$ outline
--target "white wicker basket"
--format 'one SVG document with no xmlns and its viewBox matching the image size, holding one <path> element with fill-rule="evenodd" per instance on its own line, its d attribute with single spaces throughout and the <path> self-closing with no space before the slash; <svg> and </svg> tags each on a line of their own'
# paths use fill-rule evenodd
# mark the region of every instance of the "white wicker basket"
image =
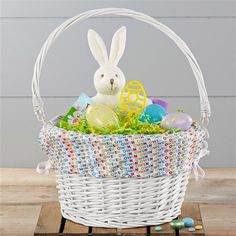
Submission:
<svg viewBox="0 0 236 236">
<path fill-rule="evenodd" d="M 126 228 L 149 225 L 156 225 L 171 221 L 180 214 L 182 204 L 190 172 L 190 170 L 186 170 L 174 175 L 164 176 L 151 176 L 143 178 L 106 177 L 102 178 L 98 178 L 91 176 L 80 176 L 76 174 L 64 172 L 63 168 L 57 168 L 57 178 L 62 215 L 66 218 L 78 223 L 90 226 Z M 174 32 L 164 25 L 147 15 L 132 10 L 115 8 L 108 8 L 106 9 L 100 9 L 84 12 L 66 21 L 52 32 L 44 44 L 38 56 L 35 66 L 32 84 L 33 102 L 33 107 L 38 120 L 43 122 L 45 130 L 49 132 L 55 126 L 51 122 L 47 122 L 44 112 L 42 100 L 40 96 L 39 81 L 41 71 L 44 60 L 49 49 L 54 40 L 68 28 L 72 25 L 88 18 L 92 17 L 112 14 L 113 15 L 130 17 L 147 23 L 160 30 L 173 40 L 187 58 L 195 76 L 200 94 L 201 116 L 202 123 L 207 122 L 210 115 L 210 107 L 201 70 L 196 60 L 187 45 Z M 199 168 L 197 164 L 200 157 L 206 154 L 206 144 L 201 153 L 199 153 L 194 166 L 195 171 Z M 46 166 L 42 166 L 44 170 L 50 168 L 50 164 L 48 161 Z"/>
<path fill-rule="evenodd" d="M 70 174 L 66 175 L 58 172 L 57 177 L 62 215 L 67 219 L 89 226 L 106 227 L 126 228 L 150 225 L 158 225 L 170 221 L 180 215 L 181 206 L 183 201 L 189 176 L 189 172 L 183 173 L 175 176 L 144 178 L 106 178 L 84 177 L 79 177 L 75 174 Z"/>
</svg>

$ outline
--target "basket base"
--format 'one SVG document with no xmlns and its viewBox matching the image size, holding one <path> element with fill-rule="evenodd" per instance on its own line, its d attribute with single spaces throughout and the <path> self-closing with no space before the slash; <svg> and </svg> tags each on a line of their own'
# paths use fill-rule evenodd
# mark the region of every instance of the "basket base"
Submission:
<svg viewBox="0 0 236 236">
<path fill-rule="evenodd" d="M 180 213 L 189 177 L 190 172 L 185 172 L 178 175 L 146 178 L 108 178 L 80 177 L 75 174 L 66 174 L 57 172 L 57 179 L 60 205 L 62 214 L 65 218 L 74 222 L 88 226 L 110 228 L 132 228 L 150 225 L 159 225 L 169 222 L 177 217 Z"/>
<path fill-rule="evenodd" d="M 121 222 L 120 219 L 117 222 L 113 220 L 109 222 L 108 220 L 106 221 L 102 221 L 94 219 L 94 220 L 89 219 L 80 217 L 73 217 L 73 214 L 67 214 L 67 212 L 61 209 L 62 218 L 69 220 L 75 223 L 83 225 L 89 227 L 108 228 L 112 228 L 129 229 L 139 227 L 145 227 L 151 225 L 160 225 L 171 222 L 172 220 L 177 219 L 180 214 L 181 214 L 180 210 L 175 212 L 171 217 L 169 216 L 167 220 L 166 218 L 160 219 L 154 219 L 147 221 L 146 222 L 142 220 L 138 221 L 136 216 L 135 218 L 134 216 L 134 221 L 132 222 L 128 221 L 130 222 L 125 221 Z M 75 215 L 79 215 L 77 211 Z"/>
<path fill-rule="evenodd" d="M 76 235 L 81 236 L 90 235 L 94 236 L 99 235 L 111 236 L 112 235 L 120 235 L 133 236 L 156 235 L 160 235 L 160 232 L 155 232 L 155 226 L 151 226 L 135 228 L 124 229 L 114 228 L 108 228 L 90 227 L 67 220 L 62 217 L 60 210 L 60 206 L 58 202 L 49 203 L 43 204 L 38 221 L 34 234 L 36 236 L 49 236 L 56 235 L 60 234 L 64 236 L 69 235 Z M 196 224 L 203 224 L 200 211 L 199 204 L 195 203 L 184 203 L 182 207 L 182 212 L 179 218 L 187 217 L 188 216 L 194 219 Z M 182 229 L 180 232 L 172 229 L 168 223 L 162 225 L 162 235 L 178 235 L 181 231 L 181 235 L 189 235 L 188 229 Z M 197 236 L 204 236 L 204 226 L 203 229 L 197 231 Z"/>
</svg>

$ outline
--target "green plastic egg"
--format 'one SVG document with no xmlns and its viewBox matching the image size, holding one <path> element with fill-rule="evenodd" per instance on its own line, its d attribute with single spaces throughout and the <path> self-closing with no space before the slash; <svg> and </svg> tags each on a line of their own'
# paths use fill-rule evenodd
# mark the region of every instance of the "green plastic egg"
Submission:
<svg viewBox="0 0 236 236">
<path fill-rule="evenodd" d="M 87 108 L 86 113 L 86 117 L 89 127 L 97 129 L 111 128 L 115 128 L 119 126 L 119 119 L 116 113 L 109 107 L 103 104 L 96 103 L 96 104 L 91 105 Z"/>
<path fill-rule="evenodd" d="M 177 220 L 179 219 L 175 220 L 172 220 L 170 223 L 171 227 L 175 229 L 180 229 L 184 228 L 184 222 L 181 220 Z"/>
</svg>

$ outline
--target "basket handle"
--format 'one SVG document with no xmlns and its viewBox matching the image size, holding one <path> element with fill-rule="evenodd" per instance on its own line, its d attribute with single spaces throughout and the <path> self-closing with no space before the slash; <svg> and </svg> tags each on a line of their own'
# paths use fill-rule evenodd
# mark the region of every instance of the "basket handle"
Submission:
<svg viewBox="0 0 236 236">
<path fill-rule="evenodd" d="M 99 9 L 87 11 L 73 17 L 67 20 L 58 27 L 50 34 L 48 38 L 45 42 L 40 51 L 35 64 L 32 82 L 32 94 L 33 108 L 37 118 L 40 122 L 46 123 L 46 117 L 44 111 L 43 102 L 40 93 L 39 80 L 44 60 L 50 47 L 56 38 L 75 23 L 82 21 L 91 17 L 106 15 L 126 16 L 146 23 L 151 25 L 165 34 L 175 42 L 175 43 L 187 58 L 191 67 L 197 82 L 200 98 L 200 104 L 201 120 L 202 124 L 208 124 L 211 111 L 207 93 L 202 73 L 200 68 L 194 56 L 184 41 L 178 36 L 169 28 L 155 19 L 145 14 L 128 9 L 116 8 L 105 8 L 103 9 Z"/>
</svg>

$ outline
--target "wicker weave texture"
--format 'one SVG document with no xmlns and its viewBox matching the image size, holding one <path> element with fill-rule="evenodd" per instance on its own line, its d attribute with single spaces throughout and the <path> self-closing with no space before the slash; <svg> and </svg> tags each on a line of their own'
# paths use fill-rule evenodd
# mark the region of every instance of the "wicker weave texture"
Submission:
<svg viewBox="0 0 236 236">
<path fill-rule="evenodd" d="M 80 177 L 75 174 L 70 174 L 66 175 L 63 173 L 57 172 L 57 178 L 62 215 L 69 220 L 89 226 L 103 227 L 126 228 L 150 225 L 158 225 L 170 221 L 178 216 L 181 211 L 181 207 L 184 197 L 189 176 L 189 172 L 183 173 L 173 176 L 142 178 L 108 178 Z"/>
</svg>

